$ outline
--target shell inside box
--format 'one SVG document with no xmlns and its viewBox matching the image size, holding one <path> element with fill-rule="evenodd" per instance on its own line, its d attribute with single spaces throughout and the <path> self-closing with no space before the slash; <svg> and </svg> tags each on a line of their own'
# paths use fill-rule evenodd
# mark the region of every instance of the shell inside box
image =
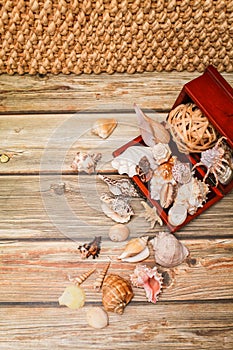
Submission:
<svg viewBox="0 0 233 350">
<path fill-rule="evenodd" d="M 191 81 L 184 86 L 181 91 L 171 110 L 172 111 L 180 105 L 195 104 L 209 121 L 216 131 L 217 135 L 216 145 L 223 136 L 225 145 L 230 152 L 232 159 L 233 141 L 233 126 L 232 122 L 233 114 L 233 90 L 223 77 L 218 72 L 213 66 L 209 66 L 201 76 Z M 178 145 L 172 136 L 169 144 L 172 154 L 180 161 L 186 163 L 190 163 L 194 170 L 194 175 L 197 180 L 205 181 L 208 185 L 209 189 L 202 206 L 198 208 L 192 215 L 188 214 L 185 220 L 179 225 L 171 224 L 168 215 L 170 207 L 165 208 L 161 206 L 160 200 L 156 200 L 151 197 L 150 185 L 142 181 L 139 175 L 135 175 L 132 178 L 133 182 L 135 183 L 151 205 L 156 207 L 158 213 L 171 232 L 175 232 L 199 215 L 205 210 L 221 199 L 225 195 L 233 188 L 233 183 L 232 176 L 227 183 L 216 182 L 215 176 L 211 172 L 207 174 L 207 168 L 201 164 L 202 153 L 198 152 L 180 153 Z M 117 157 L 130 147 L 135 146 L 142 146 L 147 147 L 144 143 L 141 135 L 113 152 L 113 156 Z"/>
</svg>

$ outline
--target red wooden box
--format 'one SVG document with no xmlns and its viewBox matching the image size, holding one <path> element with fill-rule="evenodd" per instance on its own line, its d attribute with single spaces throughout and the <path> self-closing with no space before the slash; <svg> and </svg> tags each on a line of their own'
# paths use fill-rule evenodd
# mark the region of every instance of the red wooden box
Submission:
<svg viewBox="0 0 233 350">
<path fill-rule="evenodd" d="M 227 138 L 228 145 L 233 149 L 233 90 L 232 88 L 213 66 L 209 66 L 201 76 L 184 85 L 172 108 L 173 109 L 178 105 L 184 103 L 193 102 L 201 109 L 204 114 L 219 133 Z M 160 206 L 159 201 L 154 200 L 150 197 L 150 193 L 146 184 L 142 182 L 138 176 L 134 176 L 132 179 L 142 193 L 152 205 L 156 207 L 158 213 L 171 232 L 174 232 L 178 230 L 219 200 L 233 188 L 233 179 L 229 184 L 225 185 L 219 184 L 217 188 L 214 183 L 209 182 L 210 188 L 206 203 L 193 215 L 188 214 L 186 220 L 179 226 L 172 226 L 168 221 L 168 209 L 164 209 Z M 193 165 L 200 161 L 200 153 L 192 153 L 188 155 L 179 152 L 175 143 L 171 140 L 169 145 L 172 150 L 172 154 L 177 156 L 182 161 L 189 160 Z M 115 158 L 129 147 L 138 144 L 144 144 L 141 136 L 138 137 L 124 145 L 112 153 Z M 206 171 L 203 167 L 196 167 L 195 176 L 200 179 L 203 179 Z"/>
</svg>

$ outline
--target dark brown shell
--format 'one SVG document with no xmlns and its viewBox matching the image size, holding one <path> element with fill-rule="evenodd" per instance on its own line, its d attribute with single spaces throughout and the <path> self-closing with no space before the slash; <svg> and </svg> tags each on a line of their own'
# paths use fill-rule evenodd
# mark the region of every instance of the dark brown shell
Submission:
<svg viewBox="0 0 233 350">
<path fill-rule="evenodd" d="M 110 274 L 105 277 L 102 289 L 102 299 L 103 305 L 106 311 L 114 312 L 120 314 L 122 314 L 126 305 L 130 302 L 134 295 L 133 292 L 130 282 L 129 282 L 118 275 Z"/>
</svg>

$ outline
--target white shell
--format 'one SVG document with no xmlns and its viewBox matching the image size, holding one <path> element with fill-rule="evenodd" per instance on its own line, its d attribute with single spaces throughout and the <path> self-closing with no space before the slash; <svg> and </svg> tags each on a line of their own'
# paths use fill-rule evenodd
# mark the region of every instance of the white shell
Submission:
<svg viewBox="0 0 233 350">
<path fill-rule="evenodd" d="M 108 186 L 109 189 L 112 194 L 117 195 L 122 195 L 132 197 L 139 197 L 139 195 L 137 191 L 134 186 L 128 178 L 118 179 L 112 179 L 108 177 L 103 175 L 99 175 L 99 178 L 105 182 Z"/>
<path fill-rule="evenodd" d="M 188 183 L 191 179 L 192 175 L 192 171 L 190 166 L 189 163 L 183 163 L 179 161 L 176 161 L 172 169 L 173 178 L 179 183 L 182 184 Z"/>
<path fill-rule="evenodd" d="M 146 246 L 141 252 L 133 256 L 128 257 L 120 259 L 122 260 L 120 261 L 134 263 L 143 261 L 144 260 L 148 258 L 150 254 L 150 252 L 148 246 Z"/>
<path fill-rule="evenodd" d="M 144 236 L 142 237 L 134 238 L 127 242 L 126 246 L 125 246 L 124 250 L 118 258 L 119 259 L 124 259 L 135 256 L 140 253 L 146 248 L 149 236 Z"/>
<path fill-rule="evenodd" d="M 162 187 L 167 181 L 163 178 L 159 172 L 155 171 L 149 185 L 149 189 L 151 198 L 155 200 L 159 200 L 160 198 L 160 194 Z"/>
<path fill-rule="evenodd" d="M 187 216 L 187 210 L 184 205 L 179 204 L 175 204 L 169 209 L 168 216 L 168 220 L 170 224 L 174 226 L 178 226 L 180 225 L 186 220 Z"/>
<path fill-rule="evenodd" d="M 114 169 L 117 169 L 119 174 L 126 174 L 130 177 L 137 175 L 136 167 L 139 163 L 140 159 L 146 156 L 150 164 L 150 166 L 152 170 L 156 169 L 157 166 L 153 157 L 152 151 L 150 147 L 138 146 L 132 146 L 127 149 L 122 153 L 118 156 L 112 160 L 112 165 Z"/>
<path fill-rule="evenodd" d="M 101 195 L 100 199 L 102 203 L 101 204 L 102 209 L 105 215 L 110 218 L 114 221 L 120 223 L 125 223 L 129 221 L 131 217 L 131 215 L 134 215 L 134 212 L 132 208 L 125 197 L 119 196 L 114 197 L 106 193 L 105 193 Z"/>
<path fill-rule="evenodd" d="M 130 231 L 129 233 L 129 229 L 126 225 L 122 224 L 117 224 L 110 227 L 109 232 L 109 236 L 112 241 L 119 242 L 126 240 L 128 238 Z"/>
<path fill-rule="evenodd" d="M 86 316 L 87 322 L 90 326 L 97 329 L 101 329 L 107 326 L 109 321 L 108 316 L 108 315 L 105 310 L 104 310 L 100 307 L 96 306 L 98 307 L 93 307 L 89 308 L 86 312 Z"/>
<path fill-rule="evenodd" d="M 165 162 L 169 159 L 171 155 L 171 151 L 169 146 L 168 145 L 168 144 L 159 143 L 155 145 L 154 145 L 152 149 L 152 152 L 155 160 L 158 165 L 159 163 L 159 165 Z"/>
</svg>

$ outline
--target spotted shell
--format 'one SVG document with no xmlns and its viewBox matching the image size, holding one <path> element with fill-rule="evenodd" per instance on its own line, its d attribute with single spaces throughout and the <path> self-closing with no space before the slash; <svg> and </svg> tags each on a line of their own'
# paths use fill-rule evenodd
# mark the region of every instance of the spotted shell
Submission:
<svg viewBox="0 0 233 350">
<path fill-rule="evenodd" d="M 110 218 L 114 221 L 120 223 L 125 223 L 129 221 L 131 217 L 131 215 L 134 215 L 134 212 L 128 201 L 125 197 L 121 196 L 112 196 L 107 193 L 103 193 L 100 198 L 101 202 L 101 207 L 105 215 Z"/>
<path fill-rule="evenodd" d="M 110 274 L 105 277 L 102 289 L 102 299 L 103 305 L 106 311 L 114 312 L 120 314 L 124 313 L 124 309 L 129 302 L 130 302 L 134 295 L 133 292 L 130 282 L 129 282 L 123 278 L 118 275 L 112 274 Z"/>
<path fill-rule="evenodd" d="M 179 161 L 176 161 L 172 169 L 173 178 L 179 183 L 182 184 L 188 183 L 191 179 L 192 175 L 192 172 L 189 163 L 183 163 Z"/>
<path fill-rule="evenodd" d="M 100 153 L 92 153 L 92 154 L 80 151 L 78 151 L 72 163 L 71 167 L 75 170 L 79 171 L 80 172 L 84 172 L 88 174 L 91 174 L 95 172 L 97 164 L 102 157 L 102 154 Z"/>
</svg>

